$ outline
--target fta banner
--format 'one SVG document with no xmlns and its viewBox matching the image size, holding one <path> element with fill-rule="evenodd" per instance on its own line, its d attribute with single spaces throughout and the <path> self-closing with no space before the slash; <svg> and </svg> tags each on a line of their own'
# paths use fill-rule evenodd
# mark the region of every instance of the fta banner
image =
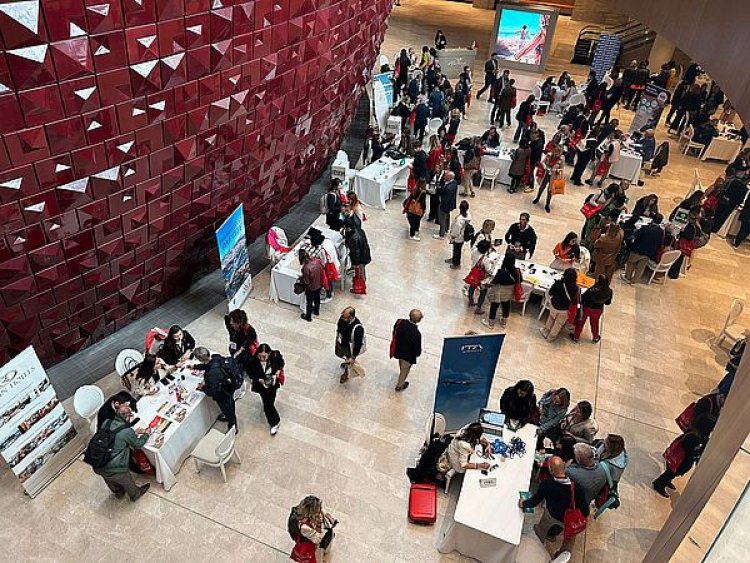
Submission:
<svg viewBox="0 0 750 563">
<path fill-rule="evenodd" d="M 629 129 L 630 133 L 647 129 L 656 128 L 665 106 L 670 102 L 670 91 L 653 84 L 647 84 L 638 104 L 633 120 Z"/>
<path fill-rule="evenodd" d="M 476 335 L 447 337 L 444 340 L 434 406 L 434 411 L 442 414 L 446 420 L 446 432 L 453 432 L 465 425 L 478 420 L 480 409 L 486 408 L 489 397 L 500 352 L 505 338 L 504 334 Z"/>
<path fill-rule="evenodd" d="M 252 282 L 246 238 L 243 209 L 241 203 L 216 231 L 217 240 L 222 272 L 225 284 L 225 291 L 228 301 L 229 310 L 237 309 L 245 301 L 252 289 Z"/>
<path fill-rule="evenodd" d="M 32 499 L 83 451 L 83 445 L 55 392 L 32 346 L 30 346 L 0 369 L 0 453 Z"/>
<path fill-rule="evenodd" d="M 374 108 L 376 120 L 381 132 L 386 131 L 387 120 L 392 99 L 393 99 L 393 86 L 390 73 L 382 73 L 373 75 L 373 88 Z"/>
</svg>

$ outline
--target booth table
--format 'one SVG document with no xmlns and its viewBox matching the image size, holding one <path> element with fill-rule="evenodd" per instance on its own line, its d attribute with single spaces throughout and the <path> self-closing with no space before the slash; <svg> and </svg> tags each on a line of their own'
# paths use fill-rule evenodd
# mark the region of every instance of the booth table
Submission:
<svg viewBox="0 0 750 563">
<path fill-rule="evenodd" d="M 385 202 L 389 199 L 393 187 L 399 179 L 406 180 L 413 160 L 409 158 L 396 160 L 384 156 L 356 173 L 354 180 L 354 190 L 361 202 L 368 206 L 385 209 Z"/>
<path fill-rule="evenodd" d="M 640 172 L 642 164 L 642 156 L 635 152 L 623 150 L 620 155 L 620 159 L 610 167 L 609 175 L 618 178 L 626 180 L 633 184 L 637 185 L 640 178 Z"/>
<path fill-rule="evenodd" d="M 533 292 L 540 294 L 544 294 L 556 280 L 562 278 L 562 272 L 550 267 L 528 261 L 516 260 L 516 266 L 521 272 L 524 282 L 530 283 L 533 287 Z"/>
<path fill-rule="evenodd" d="M 737 156 L 742 149 L 742 145 L 741 141 L 719 136 L 712 139 L 712 140 L 702 156 L 700 160 L 714 159 L 728 162 L 732 162 Z"/>
<path fill-rule="evenodd" d="M 305 242 L 304 237 L 271 269 L 271 275 L 269 295 L 270 299 L 275 302 L 282 301 L 303 307 L 305 298 L 304 294 L 295 294 L 293 289 L 295 283 L 301 274 L 301 268 L 296 254 Z M 312 225 L 323 233 L 325 237 L 323 247 L 334 262 L 341 276 L 346 275 L 341 265 L 346 253 L 343 236 L 339 233 L 319 224 Z"/>
<path fill-rule="evenodd" d="M 438 552 L 445 553 L 455 551 L 485 563 L 502 563 L 516 561 L 524 520 L 524 513 L 518 506 L 519 492 L 529 490 L 536 442 L 536 426 L 527 424 L 516 432 L 504 428 L 503 439 L 508 444 L 513 436 L 519 436 L 526 444 L 525 456 L 504 459 L 498 456 L 488 462 L 499 466 L 485 476 L 480 470 L 466 469 L 453 520 L 444 526 L 438 541 Z M 479 480 L 495 479 L 495 485 L 483 487 Z M 494 435 L 485 434 L 490 443 L 496 439 Z M 470 461 L 485 461 L 472 455 Z"/>
<path fill-rule="evenodd" d="M 482 156 L 482 160 L 491 160 L 496 162 L 500 171 L 496 179 L 496 182 L 506 185 L 510 185 L 512 180 L 509 174 L 509 170 L 512 162 L 511 156 L 505 152 L 501 152 L 497 155 L 489 154 L 485 154 Z"/>
<path fill-rule="evenodd" d="M 164 443 L 159 447 L 155 442 L 159 436 L 155 431 L 142 449 L 156 471 L 156 481 L 162 484 L 165 490 L 169 491 L 177 481 L 176 474 L 185 460 L 203 437 L 208 433 L 219 415 L 219 409 L 216 403 L 201 392 L 196 390 L 197 384 L 203 381 L 202 377 L 193 375 L 189 369 L 175 372 L 176 379 L 188 390 L 182 398 L 182 402 L 178 404 L 174 391 L 170 392 L 173 382 L 166 386 L 159 383 L 159 391 L 155 394 L 142 397 L 137 404 L 138 409 L 137 416 L 141 421 L 135 428 L 147 427 L 158 416 L 170 424 L 162 434 Z M 175 411 L 185 410 L 184 418 L 177 417 Z"/>
</svg>

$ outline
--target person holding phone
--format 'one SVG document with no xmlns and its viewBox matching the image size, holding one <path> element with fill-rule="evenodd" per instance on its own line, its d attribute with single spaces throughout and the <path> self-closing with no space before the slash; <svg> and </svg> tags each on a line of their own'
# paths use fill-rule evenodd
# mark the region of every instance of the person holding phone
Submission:
<svg viewBox="0 0 750 563">
<path fill-rule="evenodd" d="M 270 428 L 270 432 L 272 436 L 277 434 L 280 424 L 280 417 L 275 405 L 276 394 L 282 383 L 283 373 L 285 362 L 280 352 L 272 349 L 268 344 L 263 343 L 258 346 L 255 354 L 248 362 L 248 374 L 252 382 L 252 391 L 259 394 L 261 398 L 265 415 Z"/>
<path fill-rule="evenodd" d="M 179 325 L 173 325 L 169 330 L 168 334 L 157 355 L 168 365 L 173 366 L 182 367 L 189 358 L 195 346 L 195 341 L 188 331 L 184 330 Z"/>
<path fill-rule="evenodd" d="M 293 510 L 296 516 L 300 537 L 299 541 L 307 541 L 316 544 L 316 560 L 325 563 L 328 559 L 332 541 L 334 537 L 334 529 L 339 522 L 329 513 L 324 512 L 321 498 L 311 495 L 304 498 Z"/>
</svg>

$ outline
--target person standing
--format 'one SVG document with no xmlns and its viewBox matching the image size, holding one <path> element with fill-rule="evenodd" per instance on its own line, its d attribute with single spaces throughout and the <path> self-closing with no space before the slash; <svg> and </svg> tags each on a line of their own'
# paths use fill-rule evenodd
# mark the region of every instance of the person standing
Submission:
<svg viewBox="0 0 750 563">
<path fill-rule="evenodd" d="M 446 48 L 447 44 L 447 39 L 445 35 L 442 30 L 438 29 L 435 36 L 435 48 L 438 50 L 442 50 Z"/>
<path fill-rule="evenodd" d="M 583 186 L 582 176 L 590 162 L 595 156 L 595 150 L 598 145 L 597 136 L 593 130 L 590 135 L 586 136 L 579 141 L 575 146 L 576 161 L 573 172 L 570 179 L 574 186 Z"/>
<path fill-rule="evenodd" d="M 341 220 L 342 202 L 340 192 L 341 179 L 335 178 L 331 180 L 331 182 L 326 197 L 326 225 L 332 230 L 337 231 L 341 229 Z"/>
<path fill-rule="evenodd" d="M 715 233 L 719 231 L 731 214 L 733 210 L 745 200 L 748 194 L 747 182 L 747 178 L 734 177 L 727 181 L 722 189 L 718 199 L 716 211 L 714 218 L 713 231 Z"/>
<path fill-rule="evenodd" d="M 533 256 L 537 242 L 537 236 L 534 230 L 529 223 L 530 215 L 525 212 L 520 214 L 518 222 L 511 225 L 505 234 L 505 241 L 508 245 L 507 250 L 507 254 L 513 254 L 518 259 L 522 260 L 531 259 Z"/>
<path fill-rule="evenodd" d="M 356 313 L 354 307 L 346 307 L 342 312 L 337 323 L 335 349 L 335 355 L 344 360 L 341 365 L 344 371 L 340 377 L 339 382 L 343 384 L 350 378 L 350 366 L 356 362 L 359 355 L 364 351 L 365 339 L 365 329 L 360 320 L 356 317 Z"/>
<path fill-rule="evenodd" d="M 406 215 L 409 226 L 409 239 L 416 241 L 421 240 L 419 236 L 421 221 L 426 209 L 426 200 L 427 196 L 425 180 L 418 180 L 416 186 L 412 192 L 405 200 L 403 211 Z"/>
<path fill-rule="evenodd" d="M 521 509 L 533 508 L 544 502 L 545 509 L 540 520 L 533 528 L 536 535 L 543 544 L 548 541 L 554 541 L 563 532 L 565 512 L 572 506 L 578 508 L 586 518 L 589 513 L 589 507 L 585 500 L 585 494 L 582 487 L 566 476 L 566 464 L 559 456 L 551 456 L 548 461 L 548 467 L 552 478 L 541 481 L 537 492 L 525 501 L 519 499 L 518 504 Z M 576 536 L 563 541 L 560 551 L 572 551 Z"/>
<path fill-rule="evenodd" d="M 149 439 L 150 428 L 136 431 L 131 428 L 132 410 L 128 401 L 119 402 L 113 401 L 114 413 L 114 418 L 108 419 L 101 424 L 98 430 L 107 429 L 114 434 L 114 441 L 110 455 L 103 466 L 93 468 L 94 472 L 102 478 L 108 487 L 117 498 L 122 498 L 126 493 L 133 503 L 146 493 L 150 487 L 148 483 L 137 487 L 133 476 L 129 469 L 131 450 L 142 448 Z"/>
<path fill-rule="evenodd" d="M 463 187 L 461 195 L 475 197 L 473 178 L 474 173 L 479 173 L 481 165 L 481 157 L 482 151 L 480 137 L 474 136 L 471 144 L 464 154 L 463 179 Z"/>
<path fill-rule="evenodd" d="M 513 254 L 506 254 L 503 258 L 501 266 L 497 271 L 492 279 L 492 283 L 487 294 L 490 304 L 488 319 L 481 319 L 481 323 L 491 329 L 494 328 L 494 324 L 498 308 L 502 306 L 502 316 L 500 322 L 500 327 L 505 328 L 510 312 L 511 303 L 515 297 L 515 288 L 517 284 L 522 282 L 521 274 L 519 269 L 515 267 L 515 258 Z"/>
<path fill-rule="evenodd" d="M 462 250 L 465 240 L 465 234 L 467 226 L 471 223 L 471 217 L 469 213 L 469 203 L 465 200 L 461 200 L 459 207 L 459 214 L 452 220 L 449 232 L 449 239 L 452 249 L 452 257 L 444 261 L 451 264 L 451 268 L 456 269 L 460 268 L 461 262 L 461 256 Z"/>
<path fill-rule="evenodd" d="M 303 319 L 311 323 L 313 315 L 319 315 L 320 305 L 320 293 L 323 286 L 323 279 L 324 269 L 322 264 L 318 258 L 309 256 L 306 250 L 302 249 L 298 252 L 299 261 L 302 266 L 301 276 L 300 281 L 304 287 L 306 300 L 306 312 L 301 315 L 302 320 Z"/>
<path fill-rule="evenodd" d="M 568 268 L 563 273 L 563 278 L 555 281 L 549 289 L 550 306 L 548 319 L 545 326 L 539 330 L 547 341 L 551 342 L 555 340 L 564 326 L 568 321 L 569 311 L 572 305 L 578 302 L 580 292 L 576 283 L 577 277 L 576 269 Z"/>
<path fill-rule="evenodd" d="M 514 193 L 518 190 L 522 183 L 522 180 L 527 171 L 527 166 L 530 158 L 531 150 L 528 141 L 525 139 L 521 139 L 518 147 L 514 153 L 509 170 L 509 174 L 512 180 L 509 188 L 507 188 L 508 193 Z"/>
<path fill-rule="evenodd" d="M 543 176 L 537 194 L 532 203 L 537 204 L 545 190 L 547 191 L 545 210 L 548 213 L 552 212 L 550 206 L 552 198 L 552 183 L 553 179 L 563 178 L 563 174 L 564 164 L 562 156 L 562 148 L 557 144 L 545 158 L 543 164 Z"/>
<path fill-rule="evenodd" d="M 614 221 L 607 226 L 605 234 L 597 239 L 594 243 L 591 258 L 594 263 L 594 278 L 599 278 L 600 275 L 605 275 L 608 280 L 612 280 L 617 269 L 617 258 L 621 250 L 624 237 L 624 230 Z"/>
<path fill-rule="evenodd" d="M 609 279 L 606 275 L 602 274 L 597 277 L 595 284 L 581 295 L 582 316 L 576 323 L 574 333 L 570 335 L 571 340 L 577 343 L 587 319 L 590 320 L 593 344 L 600 342 L 599 323 L 605 307 L 611 304 L 613 293 L 609 285 Z"/>
<path fill-rule="evenodd" d="M 422 180 L 427 181 L 429 176 L 427 165 L 427 161 L 428 157 L 427 153 L 424 149 L 421 141 L 418 140 L 413 144 L 414 158 L 412 166 L 412 170 L 415 182 Z"/>
<path fill-rule="evenodd" d="M 372 259 L 369 245 L 366 234 L 362 226 L 362 221 L 359 216 L 355 213 L 351 207 L 347 205 L 344 209 L 343 229 L 344 233 L 345 244 L 349 252 L 350 263 L 355 268 L 355 278 L 358 272 L 363 279 L 366 279 L 366 273 L 365 269 Z"/>
<path fill-rule="evenodd" d="M 423 140 L 428 123 L 430 113 L 430 109 L 424 96 L 420 95 L 418 98 L 414 112 L 415 112 L 414 131 L 416 137 L 419 142 Z"/>
<path fill-rule="evenodd" d="M 440 239 L 444 239 L 449 229 L 450 223 L 450 213 L 456 209 L 456 204 L 458 185 L 454 173 L 450 171 L 446 171 L 443 176 L 444 184 L 439 190 L 438 218 L 439 228 L 439 233 L 433 234 L 433 238 Z"/>
<path fill-rule="evenodd" d="M 238 432 L 235 406 L 234 393 L 227 385 L 227 376 L 224 370 L 225 358 L 217 354 L 211 354 L 207 348 L 199 347 L 195 349 L 194 355 L 199 363 L 194 369 L 204 371 L 204 381 L 199 385 L 199 389 L 216 402 L 222 414 L 218 420 L 227 422 L 228 429 L 234 428 Z"/>
<path fill-rule="evenodd" d="M 422 337 L 417 325 L 422 321 L 423 315 L 421 311 L 417 309 L 412 309 L 409 314 L 409 319 L 398 319 L 394 325 L 392 332 L 392 337 L 390 345 L 390 357 L 398 360 L 399 364 L 399 376 L 397 385 L 394 389 L 398 392 L 405 390 L 409 385 L 407 379 L 413 365 L 417 363 L 418 358 L 422 352 Z"/>
<path fill-rule="evenodd" d="M 652 222 L 635 231 L 632 242 L 630 244 L 630 254 L 627 261 L 625 273 L 621 274 L 621 278 L 627 283 L 631 284 L 639 282 L 642 276 L 648 261 L 651 260 L 658 263 L 660 250 L 664 244 L 665 236 L 665 232 L 661 225 L 663 218 L 661 214 L 658 213 L 653 216 Z"/>
<path fill-rule="evenodd" d="M 255 354 L 251 360 L 248 369 L 248 374 L 252 382 L 251 390 L 260 395 L 262 401 L 264 413 L 270 428 L 270 433 L 273 437 L 277 434 L 280 424 L 280 417 L 275 405 L 277 392 L 281 385 L 283 376 L 284 360 L 280 352 L 272 349 L 268 344 L 263 343 L 259 345 Z"/>
<path fill-rule="evenodd" d="M 530 157 L 529 162 L 528 187 L 524 188 L 524 193 L 530 193 L 534 191 L 534 180 L 537 169 L 543 158 L 545 146 L 545 139 L 544 132 L 538 129 L 531 132 L 529 138 Z"/>
<path fill-rule="evenodd" d="M 225 317 L 225 325 L 228 332 L 230 341 L 229 348 L 230 355 L 239 361 L 243 366 L 247 366 L 250 359 L 254 355 L 258 345 L 258 338 L 256 330 L 249 322 L 246 312 L 240 309 L 231 310 Z"/>
<path fill-rule="evenodd" d="M 528 96 L 526 100 L 520 104 L 518 111 L 516 114 L 516 118 L 518 125 L 513 138 L 513 141 L 517 143 L 528 128 L 532 121 L 535 111 L 533 107 L 533 102 L 535 101 L 535 97 L 533 94 Z"/>
<path fill-rule="evenodd" d="M 485 77 L 484 86 L 477 92 L 476 99 L 479 100 L 482 94 L 487 90 L 491 88 L 495 80 L 496 73 L 499 69 L 498 62 L 498 55 L 494 52 L 485 63 L 484 67 Z"/>
<path fill-rule="evenodd" d="M 396 76 L 394 87 L 393 98 L 394 103 L 401 97 L 402 91 L 407 85 L 409 81 L 409 70 L 411 65 L 411 61 L 406 49 L 401 49 L 400 54 L 396 62 L 395 74 Z"/>
<path fill-rule="evenodd" d="M 499 116 L 500 121 L 499 126 L 502 128 L 511 125 L 511 109 L 515 107 L 517 96 L 517 90 L 515 86 L 515 79 L 509 79 L 506 84 L 496 97 L 491 118 L 491 123 L 495 124 L 495 119 Z"/>
<path fill-rule="evenodd" d="M 742 209 L 739 214 L 740 227 L 735 237 L 733 244 L 734 248 L 738 248 L 750 233 L 750 195 L 745 200 Z"/>
</svg>

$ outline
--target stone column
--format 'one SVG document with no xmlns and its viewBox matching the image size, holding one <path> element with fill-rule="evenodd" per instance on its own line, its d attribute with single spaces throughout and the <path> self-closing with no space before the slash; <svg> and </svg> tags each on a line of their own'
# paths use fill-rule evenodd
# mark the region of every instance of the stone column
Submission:
<svg viewBox="0 0 750 563">
<path fill-rule="evenodd" d="M 657 35 L 653 44 L 648 58 L 650 66 L 650 68 L 657 72 L 661 65 L 670 61 L 674 58 L 675 50 L 676 46 L 662 35 Z"/>
</svg>

